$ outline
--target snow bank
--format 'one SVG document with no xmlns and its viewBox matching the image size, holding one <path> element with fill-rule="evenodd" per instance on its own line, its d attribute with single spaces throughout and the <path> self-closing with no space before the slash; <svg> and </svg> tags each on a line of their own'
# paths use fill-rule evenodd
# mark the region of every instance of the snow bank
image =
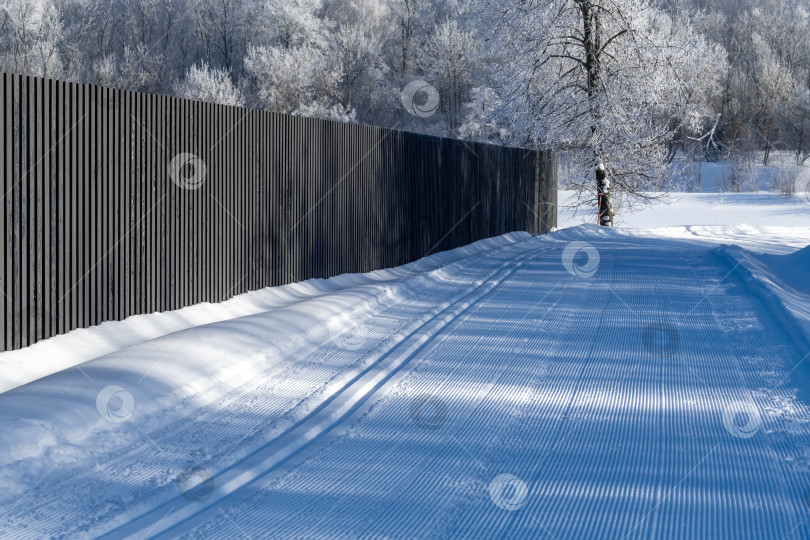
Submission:
<svg viewBox="0 0 810 540">
<path fill-rule="evenodd" d="M 723 251 L 733 260 L 733 267 L 747 287 L 750 293 L 760 299 L 772 315 L 779 318 L 785 331 L 794 341 L 799 349 L 810 350 L 810 245 L 791 254 L 781 255 L 751 253 L 736 247 L 724 247 Z"/>
<path fill-rule="evenodd" d="M 769 266 L 774 274 L 778 276 L 783 283 L 792 287 L 794 291 L 807 293 L 810 292 L 810 245 L 791 254 L 782 256 L 772 256 L 764 255 L 760 259 Z"/>
</svg>

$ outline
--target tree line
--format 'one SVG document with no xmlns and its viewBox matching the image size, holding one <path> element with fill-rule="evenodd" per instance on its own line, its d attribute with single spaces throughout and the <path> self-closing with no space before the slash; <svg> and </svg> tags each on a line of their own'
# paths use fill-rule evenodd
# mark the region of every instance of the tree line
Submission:
<svg viewBox="0 0 810 540">
<path fill-rule="evenodd" d="M 258 108 L 272 111 L 369 124 L 495 143 L 565 150 L 576 156 L 577 184 L 589 197 L 597 192 L 637 195 L 667 185 L 671 162 L 680 151 L 701 159 L 719 160 L 743 151 L 767 164 L 774 150 L 790 150 L 799 164 L 810 158 L 810 0 L 0 0 L 0 70 Z M 415 79 L 428 84 L 405 96 L 402 91 Z M 413 114 L 434 96 L 439 100 L 423 114 Z M 594 183 L 598 170 L 606 170 L 607 186 Z"/>
</svg>

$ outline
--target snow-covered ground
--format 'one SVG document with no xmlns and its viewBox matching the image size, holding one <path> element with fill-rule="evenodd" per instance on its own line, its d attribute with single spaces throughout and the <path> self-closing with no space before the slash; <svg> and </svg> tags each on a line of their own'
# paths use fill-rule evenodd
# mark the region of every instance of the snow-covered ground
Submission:
<svg viewBox="0 0 810 540">
<path fill-rule="evenodd" d="M 517 233 L 426 258 L 402 268 L 304 283 L 242 295 L 220 306 L 195 306 L 173 313 L 142 316 L 73 333 L 0 357 L 0 538 L 46 537 L 329 538 L 808 538 L 810 527 L 810 246 L 810 203 L 763 194 L 679 194 L 668 203 L 629 214 L 614 231 L 577 223 L 584 217 L 561 209 L 559 231 L 539 238 Z"/>
<path fill-rule="evenodd" d="M 778 194 L 766 192 L 748 193 L 674 193 L 659 195 L 660 199 L 648 205 L 640 205 L 628 211 L 616 211 L 615 226 L 627 232 L 638 231 L 644 237 L 650 236 L 688 240 L 704 240 L 710 243 L 735 244 L 758 251 L 778 253 L 789 253 L 810 243 L 810 200 L 804 197 L 786 198 Z M 596 212 L 575 207 L 576 197 L 572 191 L 560 191 L 559 199 L 558 225 L 559 229 L 596 222 Z"/>
</svg>

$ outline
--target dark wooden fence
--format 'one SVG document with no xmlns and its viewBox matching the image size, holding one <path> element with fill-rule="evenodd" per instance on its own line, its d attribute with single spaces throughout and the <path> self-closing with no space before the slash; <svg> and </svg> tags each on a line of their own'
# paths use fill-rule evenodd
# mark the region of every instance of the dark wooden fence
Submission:
<svg viewBox="0 0 810 540">
<path fill-rule="evenodd" d="M 0 350 L 15 349 L 66 331 L 136 314 L 176 309 L 203 301 L 218 302 L 242 292 L 306 279 L 399 265 L 429 254 L 514 230 L 542 233 L 556 225 L 556 157 L 549 153 L 462 142 L 373 127 L 332 122 L 40 78 L 3 74 L 0 90 L 0 187 L 2 191 L 0 286 L 3 318 L 0 324 Z"/>
</svg>

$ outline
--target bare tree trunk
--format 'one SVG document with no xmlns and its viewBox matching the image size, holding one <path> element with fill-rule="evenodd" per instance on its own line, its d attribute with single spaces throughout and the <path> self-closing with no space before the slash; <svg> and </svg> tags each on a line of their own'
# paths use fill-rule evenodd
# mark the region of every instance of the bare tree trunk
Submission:
<svg viewBox="0 0 810 540">
<path fill-rule="evenodd" d="M 401 75 L 403 76 L 407 73 L 411 50 L 411 42 L 413 38 L 415 22 L 414 21 L 416 17 L 414 12 L 419 8 L 413 4 L 411 0 L 404 0 L 403 5 L 403 12 L 400 16 L 399 21 L 401 32 L 402 45 L 401 66 Z"/>
<path fill-rule="evenodd" d="M 600 6 L 596 5 L 590 0 L 574 0 L 578 5 L 582 16 L 583 26 L 582 44 L 585 56 L 583 64 L 587 74 L 587 85 L 588 97 L 593 106 L 594 123 L 591 127 L 592 134 L 598 130 L 596 123 L 600 115 L 597 97 L 601 72 L 602 28 L 599 16 Z M 598 206 L 599 224 L 603 226 L 613 226 L 613 213 L 609 198 L 609 182 L 606 177 L 606 171 L 604 163 L 604 157 L 600 148 L 595 148 L 594 152 L 597 163 L 596 178 L 598 197 Z M 613 38 L 625 32 L 622 32 Z"/>
<path fill-rule="evenodd" d="M 601 163 L 596 167 L 596 174 L 599 202 L 599 225 L 613 227 L 613 218 L 614 214 L 610 202 L 610 183 L 607 177 L 605 165 Z"/>
</svg>

